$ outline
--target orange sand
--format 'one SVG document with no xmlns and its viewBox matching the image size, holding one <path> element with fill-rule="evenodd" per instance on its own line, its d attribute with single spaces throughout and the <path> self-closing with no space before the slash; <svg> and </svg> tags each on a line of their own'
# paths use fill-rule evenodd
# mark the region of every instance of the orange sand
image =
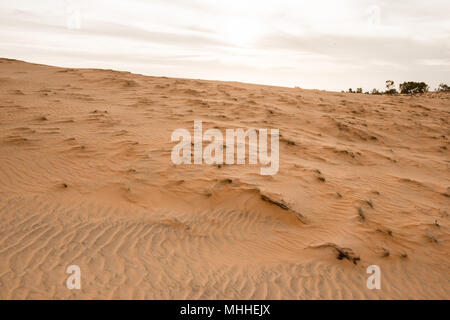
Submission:
<svg viewBox="0 0 450 320">
<path fill-rule="evenodd" d="M 165 299 L 334 299 L 449 298 L 450 124 L 450 95 L 441 92 L 417 96 L 373 96 L 227 82 L 150 77 L 108 70 L 56 68 L 0 58 L 0 299 L 68 299 L 72 298 Z M 173 165 L 169 154 L 176 143 L 170 141 L 171 132 L 179 127 L 192 130 L 193 120 L 203 120 L 203 128 L 276 128 L 280 130 L 280 170 L 275 176 L 260 176 L 259 165 Z M 66 289 L 66 266 L 78 264 L 82 271 L 82 290 Z M 381 268 L 381 290 L 368 290 L 366 268 L 373 263 Z M 350 258 L 336 259 L 342 247 Z M 271 203 L 284 203 L 288 210 Z M 296 213 L 304 217 L 304 223 L 298 219 Z"/>
</svg>

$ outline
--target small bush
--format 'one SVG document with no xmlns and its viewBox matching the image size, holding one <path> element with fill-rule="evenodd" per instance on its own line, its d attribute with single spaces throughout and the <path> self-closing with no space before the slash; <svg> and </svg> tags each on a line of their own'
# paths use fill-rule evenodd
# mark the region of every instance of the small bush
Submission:
<svg viewBox="0 0 450 320">
<path fill-rule="evenodd" d="M 382 94 L 380 91 L 375 88 L 371 91 L 372 96 L 373 95 L 378 95 Z"/>
<path fill-rule="evenodd" d="M 396 89 L 394 88 L 392 89 L 387 90 L 383 93 L 390 95 L 396 94 L 398 93 Z"/>
</svg>

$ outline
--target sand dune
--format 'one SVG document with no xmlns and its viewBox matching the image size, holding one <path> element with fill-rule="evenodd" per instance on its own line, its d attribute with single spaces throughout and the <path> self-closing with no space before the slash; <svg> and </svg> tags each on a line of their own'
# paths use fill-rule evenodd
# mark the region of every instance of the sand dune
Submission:
<svg viewBox="0 0 450 320">
<path fill-rule="evenodd" d="M 56 68 L 0 58 L 0 299 L 109 299 L 213 299 L 372 299 L 449 298 L 450 126 L 450 94 L 432 93 L 419 96 L 374 96 L 226 82 L 151 77 L 109 70 Z M 257 165 L 175 165 L 170 161 L 172 131 L 178 128 L 193 129 L 193 120 L 203 120 L 203 128 L 276 128 L 280 130 L 280 168 L 275 176 L 261 176 Z M 73 291 L 66 288 L 66 266 L 78 264 L 82 271 L 82 289 Z M 366 267 L 374 264 L 381 267 L 382 290 L 368 290 Z"/>
</svg>

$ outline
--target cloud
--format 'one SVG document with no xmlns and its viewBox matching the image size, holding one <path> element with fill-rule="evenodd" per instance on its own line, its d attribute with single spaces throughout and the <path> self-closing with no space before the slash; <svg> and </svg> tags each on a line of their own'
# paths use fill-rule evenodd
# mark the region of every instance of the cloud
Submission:
<svg viewBox="0 0 450 320">
<path fill-rule="evenodd" d="M 142 73 L 172 76 L 246 81 L 285 85 L 300 84 L 305 87 L 339 90 L 343 88 L 365 85 L 380 88 L 388 77 L 397 81 L 415 78 L 431 82 L 449 82 L 450 40 L 450 21 L 447 14 L 450 10 L 450 2 L 443 0 L 420 1 L 416 0 L 344 0 L 340 1 L 264 0 L 254 1 L 231 0 L 227 1 L 183 0 L 162 1 L 124 0 L 71 1 L 43 0 L 38 2 L 24 0 L 0 1 L 0 51 L 9 57 L 57 65 L 116 68 Z"/>
<path fill-rule="evenodd" d="M 434 42 L 421 41 L 406 37 L 385 36 L 383 37 L 378 36 L 342 35 L 312 34 L 297 36 L 281 32 L 265 36 L 258 44 L 261 48 L 276 50 L 290 50 L 298 52 L 305 52 L 332 57 L 338 61 L 343 60 L 353 61 L 354 63 L 376 60 L 384 61 L 391 64 L 395 63 L 400 65 L 405 64 L 409 64 L 419 59 L 438 59 L 444 56 L 450 57 L 449 47 L 441 44 L 450 42 L 450 37 L 448 36 L 438 43 Z"/>
</svg>

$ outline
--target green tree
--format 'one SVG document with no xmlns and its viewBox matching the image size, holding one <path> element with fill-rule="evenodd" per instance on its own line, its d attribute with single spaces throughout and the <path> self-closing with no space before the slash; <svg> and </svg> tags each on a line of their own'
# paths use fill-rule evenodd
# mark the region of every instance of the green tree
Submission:
<svg viewBox="0 0 450 320">
<path fill-rule="evenodd" d="M 392 80 L 386 80 L 386 89 L 389 90 L 393 89 L 394 87 L 394 81 Z"/>
<path fill-rule="evenodd" d="M 450 90 L 450 88 L 447 84 L 441 83 L 438 88 L 437 91 L 442 92 L 449 92 Z"/>
<path fill-rule="evenodd" d="M 394 86 L 394 81 L 392 80 L 388 80 L 384 83 L 386 83 L 386 91 L 383 93 L 388 94 L 397 94 L 397 91 Z"/>
<path fill-rule="evenodd" d="M 408 81 L 410 82 L 405 82 L 401 84 L 400 85 L 400 92 L 403 94 L 410 94 L 423 93 L 428 92 L 429 87 L 426 83 L 422 82 L 416 82 Z"/>
</svg>

